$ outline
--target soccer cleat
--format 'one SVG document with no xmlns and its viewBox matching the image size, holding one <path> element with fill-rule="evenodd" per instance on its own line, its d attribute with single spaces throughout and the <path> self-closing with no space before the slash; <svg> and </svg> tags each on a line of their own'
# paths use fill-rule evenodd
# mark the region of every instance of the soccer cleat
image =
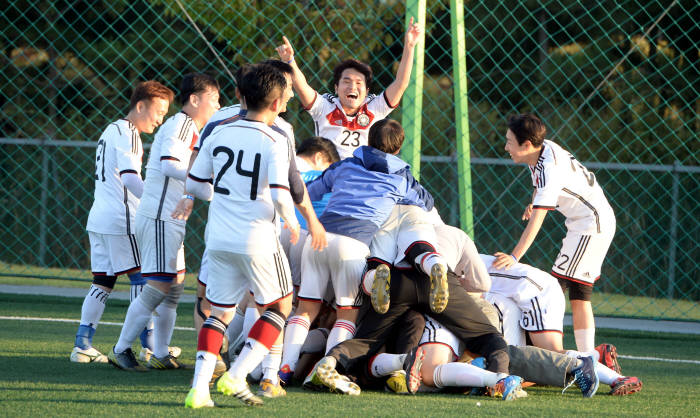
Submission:
<svg viewBox="0 0 700 418">
<path fill-rule="evenodd" d="M 599 379 L 595 370 L 595 365 L 593 357 L 579 357 L 583 362 L 582 366 L 572 371 L 574 377 L 565 387 L 562 391 L 562 395 L 574 382 L 578 386 L 581 391 L 584 398 L 591 398 L 597 391 L 599 384 Z"/>
<path fill-rule="evenodd" d="M 493 397 L 501 397 L 505 401 L 511 401 L 516 399 L 522 390 L 521 384 L 522 386 L 523 379 L 518 376 L 510 375 L 498 381 L 495 386 L 487 388 L 487 393 Z"/>
<path fill-rule="evenodd" d="M 446 267 L 438 262 L 431 268 L 430 277 L 431 286 L 430 290 L 429 301 L 430 309 L 436 313 L 440 313 L 444 311 L 447 306 L 449 297 L 449 292 Z"/>
<path fill-rule="evenodd" d="M 641 391 L 642 386 L 642 382 L 637 377 L 631 376 L 624 376 L 617 379 L 611 386 L 610 395 L 619 395 L 617 396 L 632 394 Z"/>
<path fill-rule="evenodd" d="M 185 403 L 185 407 L 195 409 L 207 407 L 213 407 L 215 406 L 208 392 L 198 391 L 197 388 L 191 388 L 186 398 Z"/>
<path fill-rule="evenodd" d="M 251 392 L 247 383 L 244 379 L 235 379 L 226 371 L 219 379 L 216 384 L 216 389 L 223 394 L 235 397 L 248 406 L 256 406 L 263 405 L 263 401 L 261 399 Z"/>
<path fill-rule="evenodd" d="M 127 349 L 120 353 L 115 353 L 113 347 L 108 354 L 109 363 L 118 368 L 123 370 L 130 371 L 134 371 L 143 372 L 148 370 L 145 367 L 139 364 L 131 348 L 127 348 Z"/>
<path fill-rule="evenodd" d="M 159 358 L 154 355 L 151 356 L 146 366 L 150 369 L 158 369 L 162 370 L 175 369 L 186 369 L 191 368 L 186 365 L 178 361 L 175 357 L 170 354 L 169 353 L 166 357 Z"/>
<path fill-rule="evenodd" d="M 400 370 L 392 373 L 387 379 L 385 383 L 385 390 L 389 392 L 393 392 L 399 394 L 410 394 L 407 387 L 406 382 L 406 371 Z"/>
<path fill-rule="evenodd" d="M 108 363 L 108 358 L 93 347 L 90 347 L 86 349 L 82 349 L 76 346 L 73 349 L 70 355 L 70 361 L 77 363 Z"/>
<path fill-rule="evenodd" d="M 270 379 L 263 379 L 260 383 L 260 388 L 257 394 L 264 397 L 271 398 L 275 398 L 279 397 L 286 396 L 286 391 L 282 387 L 279 382 L 277 384 L 273 384 Z"/>
<path fill-rule="evenodd" d="M 324 387 L 333 392 L 355 396 L 360 394 L 360 389 L 358 385 L 351 381 L 348 377 L 340 375 L 335 369 L 335 359 L 331 357 L 326 356 L 317 363 L 306 378 L 303 384 L 304 388 L 318 391 L 323 390 Z"/>
<path fill-rule="evenodd" d="M 615 345 L 610 344 L 601 344 L 594 349 L 600 354 L 599 362 L 609 368 L 615 371 L 616 373 L 621 374 L 621 368 L 617 359 L 617 354 Z"/>
<path fill-rule="evenodd" d="M 420 386 L 422 380 L 421 371 L 422 362 L 425 356 L 425 352 L 421 346 L 420 346 L 413 349 L 407 354 L 403 364 L 403 371 L 405 372 L 406 386 L 409 393 L 414 394 Z"/>
<path fill-rule="evenodd" d="M 375 271 L 375 276 L 371 291 L 371 303 L 374 309 L 378 313 L 383 314 L 388 311 L 390 304 L 390 281 L 391 279 L 390 270 L 388 266 L 384 264 L 380 264 Z"/>
<path fill-rule="evenodd" d="M 222 360 L 219 355 L 216 360 L 216 362 L 212 377 L 210 381 L 210 387 L 212 387 L 215 381 L 227 371 L 227 367 L 223 360 Z"/>
<path fill-rule="evenodd" d="M 151 350 L 146 347 L 142 347 L 142 348 L 139 354 L 139 360 L 145 363 L 148 363 L 153 353 Z M 172 346 L 174 347 L 169 347 L 169 354 L 178 359 L 182 351 L 180 347 Z"/>
<path fill-rule="evenodd" d="M 283 386 L 287 386 L 291 383 L 294 373 L 291 369 L 289 365 L 286 364 L 282 366 L 278 372 L 278 376 L 281 384 Z"/>
</svg>

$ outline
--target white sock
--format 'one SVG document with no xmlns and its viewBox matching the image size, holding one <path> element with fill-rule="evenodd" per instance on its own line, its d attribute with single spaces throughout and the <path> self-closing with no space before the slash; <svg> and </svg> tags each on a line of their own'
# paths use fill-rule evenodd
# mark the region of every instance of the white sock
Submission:
<svg viewBox="0 0 700 418">
<path fill-rule="evenodd" d="M 269 352 L 263 359 L 261 364 L 263 373 L 262 379 L 269 379 L 274 386 L 278 383 L 278 372 L 280 368 L 282 356 L 283 344 L 276 344 L 271 347 Z"/>
<path fill-rule="evenodd" d="M 239 304 L 236 308 L 235 314 L 228 326 L 225 334 L 230 344 L 234 342 L 242 332 L 244 323 L 245 316 L 245 312 L 243 308 L 242 309 Z"/>
<path fill-rule="evenodd" d="M 363 277 L 362 282 L 363 292 L 368 295 L 372 295 L 371 294 L 376 272 L 376 268 L 371 270 L 367 271 Z"/>
<path fill-rule="evenodd" d="M 433 378 L 435 386 L 439 388 L 448 386 L 453 387 L 475 387 L 494 386 L 499 380 L 508 375 L 494 373 L 480 368 L 467 363 L 454 362 L 437 366 L 434 371 Z"/>
<path fill-rule="evenodd" d="M 306 316 L 299 315 L 291 317 L 287 322 L 287 326 L 285 330 L 283 355 L 281 361 L 281 365 L 288 365 L 291 371 L 294 371 L 300 355 L 300 351 L 309 333 L 310 322 Z"/>
<path fill-rule="evenodd" d="M 217 356 L 215 354 L 204 351 L 197 351 L 194 375 L 192 387 L 204 391 L 209 392 L 209 384 L 215 368 Z"/>
<path fill-rule="evenodd" d="M 81 311 L 81 316 L 80 325 L 84 325 L 96 329 L 106 306 L 106 302 L 110 294 L 102 289 L 92 284 L 84 300 Z"/>
<path fill-rule="evenodd" d="M 604 384 L 611 385 L 619 378 L 624 377 L 613 370 L 600 363 L 595 363 L 595 370 L 599 378 L 600 382 Z"/>
<path fill-rule="evenodd" d="M 377 377 L 387 376 L 396 371 L 403 369 L 403 364 L 407 354 L 395 354 L 381 353 L 374 357 L 369 365 L 372 376 Z"/>
<path fill-rule="evenodd" d="M 435 264 L 441 264 L 446 266 L 446 262 L 440 254 L 436 253 L 429 253 L 427 252 L 420 255 L 414 260 L 416 264 L 420 266 L 424 273 L 430 275 L 432 268 Z"/>
<path fill-rule="evenodd" d="M 594 350 L 595 346 L 594 339 L 595 341 L 595 328 L 587 328 L 585 329 L 575 329 L 574 333 L 577 349 L 577 350 L 586 352 Z"/>
<path fill-rule="evenodd" d="M 165 297 L 165 293 L 153 287 L 147 285 L 142 293 L 129 306 L 119 339 L 114 348 L 115 352 L 119 353 L 131 347 L 132 342 L 136 339 L 151 318 L 151 314 Z"/>
<path fill-rule="evenodd" d="M 163 358 L 169 354 L 169 344 L 172 337 L 177 315 L 176 309 L 177 305 L 161 303 L 156 309 L 154 332 L 154 340 L 153 355 L 159 358 Z"/>
<path fill-rule="evenodd" d="M 326 354 L 336 345 L 343 341 L 350 339 L 354 336 L 355 332 L 355 324 L 350 321 L 339 319 L 337 319 L 328 337 L 326 345 Z"/>
<path fill-rule="evenodd" d="M 244 379 L 262 360 L 269 351 L 268 348 L 259 342 L 251 338 L 247 338 L 244 346 L 239 355 L 231 365 L 229 372 L 233 378 L 237 378 Z"/>
<path fill-rule="evenodd" d="M 564 353 L 569 357 L 575 358 L 584 357 L 592 357 L 594 361 L 594 362 L 598 362 L 600 356 L 597 350 L 592 350 L 587 352 L 583 352 L 574 350 L 568 350 Z"/>
</svg>

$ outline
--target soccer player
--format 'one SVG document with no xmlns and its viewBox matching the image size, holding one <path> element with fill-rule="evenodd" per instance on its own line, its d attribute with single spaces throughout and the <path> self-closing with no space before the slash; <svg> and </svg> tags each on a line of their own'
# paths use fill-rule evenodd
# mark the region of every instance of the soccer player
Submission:
<svg viewBox="0 0 700 418">
<path fill-rule="evenodd" d="M 342 159 L 351 157 L 355 149 L 368 144 L 368 133 L 371 126 L 378 121 L 388 116 L 399 103 L 402 96 L 409 84 L 414 55 L 414 50 L 422 31 L 421 27 L 411 19 L 405 36 L 403 51 L 395 79 L 380 96 L 369 94 L 372 78 L 372 69 L 366 64 L 353 59 L 342 61 L 333 70 L 334 95 L 330 94 L 319 95 L 307 82 L 296 62 L 293 48 L 287 38 L 283 37 L 283 45 L 276 48 L 281 60 L 290 64 L 294 70 L 294 88 L 304 109 L 308 111 L 314 120 L 316 135 L 329 139 L 334 142 Z"/>
<path fill-rule="evenodd" d="M 90 211 L 86 228 L 89 234 L 93 282 L 83 302 L 80 323 L 75 340 L 75 344 L 70 357 L 71 361 L 82 363 L 97 362 L 106 363 L 108 358 L 92 347 L 92 339 L 105 307 L 107 299 L 112 290 L 119 275 L 127 273 L 132 285 L 132 301 L 145 283 L 139 272 L 141 267 L 139 250 L 134 234 L 134 215 L 143 191 L 143 182 L 140 174 L 143 150 L 140 134 L 153 132 L 162 122 L 174 95 L 172 91 L 157 81 L 147 81 L 138 84 L 131 95 L 128 115 L 108 125 L 97 143 L 94 200 Z M 142 346 L 148 343 L 142 338 Z M 143 325 L 137 333 L 143 331 Z"/>
<path fill-rule="evenodd" d="M 615 215 L 593 173 L 589 171 L 568 152 L 556 143 L 545 139 L 546 127 L 538 117 L 530 113 L 509 117 L 505 148 L 514 162 L 528 164 L 534 188 L 532 202 L 527 206 L 522 218 L 529 222 L 511 253 L 496 252 L 493 268 L 508 269 L 522 258 L 534 240 L 549 210 L 557 210 L 565 216 L 567 232 L 558 255 L 550 273 L 558 278 L 564 292 L 568 288 L 572 311 L 575 340 L 578 351 L 588 352 L 594 349 L 595 326 L 591 302 L 592 286 L 600 278 L 601 267 L 614 235 L 616 226 Z"/>
<path fill-rule="evenodd" d="M 307 186 L 312 201 L 320 199 L 327 193 L 333 191 L 326 208 L 319 218 L 328 232 L 328 248 L 322 252 L 312 252 L 308 239 L 302 253 L 302 279 L 298 295 L 299 305 L 294 316 L 290 318 L 285 338 L 282 368 L 285 378 L 290 378 L 293 372 L 310 325 L 318 314 L 330 282 L 334 294 L 337 318 L 328 338 L 327 351 L 340 342 L 353 337 L 360 303 L 360 282 L 369 252 L 369 245 L 374 235 L 389 216 L 397 202 L 418 206 L 424 210 L 432 210 L 433 198 L 411 175 L 409 166 L 396 156 L 404 140 L 404 133 L 400 123 L 390 119 L 383 119 L 369 129 L 369 146 L 362 146 L 355 151 L 354 156 L 331 165 L 323 174 Z"/>
<path fill-rule="evenodd" d="M 172 219 L 170 214 L 183 194 L 188 160 L 198 138 L 200 129 L 219 107 L 219 85 L 214 78 L 206 74 L 192 73 L 184 76 L 181 82 L 179 100 L 182 106 L 181 111 L 170 117 L 157 132 L 150 151 L 142 201 L 136 215 L 136 237 L 140 247 L 143 261 L 142 275 L 148 281 L 142 292 L 128 310 L 119 339 L 109 356 L 110 362 L 117 367 L 126 370 L 137 370 L 141 368 L 130 349 L 133 339 L 155 311 L 154 344 L 153 353 L 148 362 L 149 368 L 162 369 L 174 369 L 183 367 L 170 352 L 168 347 L 175 324 L 177 303 L 184 290 L 185 266 L 184 251 L 185 221 Z"/>
<path fill-rule="evenodd" d="M 208 278 L 206 296 L 213 307 L 199 334 L 197 357 L 192 387 L 185 401 L 186 408 L 213 407 L 209 391 L 209 384 L 226 329 L 243 294 L 251 290 L 258 306 L 265 309 L 252 328 L 243 349 L 228 371 L 218 379 L 216 386 L 219 391 L 236 397 L 247 405 L 261 405 L 263 400 L 251 393 L 245 378 L 261 361 L 273 346 L 280 343 L 285 320 L 291 309 L 291 273 L 280 246 L 277 229 L 277 214 L 281 216 L 291 232 L 292 243 L 298 239 L 299 224 L 296 219 L 288 182 L 289 153 L 286 138 L 269 127 L 294 93 L 281 71 L 269 65 L 256 65 L 243 75 L 239 88 L 245 100 L 247 111 L 245 118 L 216 129 L 203 145 L 188 175 L 187 190 L 203 200 L 211 200 L 207 224 Z"/>
</svg>

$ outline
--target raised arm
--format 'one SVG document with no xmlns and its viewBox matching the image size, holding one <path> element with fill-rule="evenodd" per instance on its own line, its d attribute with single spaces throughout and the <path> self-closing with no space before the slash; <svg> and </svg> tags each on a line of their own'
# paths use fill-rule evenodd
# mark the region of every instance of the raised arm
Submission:
<svg viewBox="0 0 700 418">
<path fill-rule="evenodd" d="M 419 40 L 422 33 L 422 29 L 419 24 L 414 22 L 412 17 L 410 21 L 408 29 L 405 36 L 403 52 L 401 58 L 395 80 L 386 88 L 385 93 L 389 106 L 397 106 L 409 83 L 413 64 L 415 46 Z"/>
<path fill-rule="evenodd" d="M 307 110 L 313 103 L 317 93 L 308 83 L 305 77 L 299 68 L 295 60 L 294 50 L 286 36 L 283 36 L 283 44 L 276 48 L 278 54 L 281 60 L 290 64 L 293 70 L 293 74 L 292 78 L 294 91 L 295 91 L 303 107 Z"/>
</svg>

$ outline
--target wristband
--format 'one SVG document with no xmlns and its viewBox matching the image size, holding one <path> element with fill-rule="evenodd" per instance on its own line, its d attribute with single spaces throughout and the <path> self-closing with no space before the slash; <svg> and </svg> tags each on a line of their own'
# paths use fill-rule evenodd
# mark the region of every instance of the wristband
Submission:
<svg viewBox="0 0 700 418">
<path fill-rule="evenodd" d="M 509 255 L 514 259 L 514 260 L 517 264 L 518 263 L 518 259 L 512 254 Z"/>
<path fill-rule="evenodd" d="M 287 64 L 291 64 L 293 61 L 294 63 L 295 57 L 296 56 L 292 56 L 290 60 L 286 61 Z"/>
<path fill-rule="evenodd" d="M 182 197 L 182 199 L 189 199 L 193 201 L 195 200 L 194 196 L 189 194 L 184 194 Z"/>
</svg>

